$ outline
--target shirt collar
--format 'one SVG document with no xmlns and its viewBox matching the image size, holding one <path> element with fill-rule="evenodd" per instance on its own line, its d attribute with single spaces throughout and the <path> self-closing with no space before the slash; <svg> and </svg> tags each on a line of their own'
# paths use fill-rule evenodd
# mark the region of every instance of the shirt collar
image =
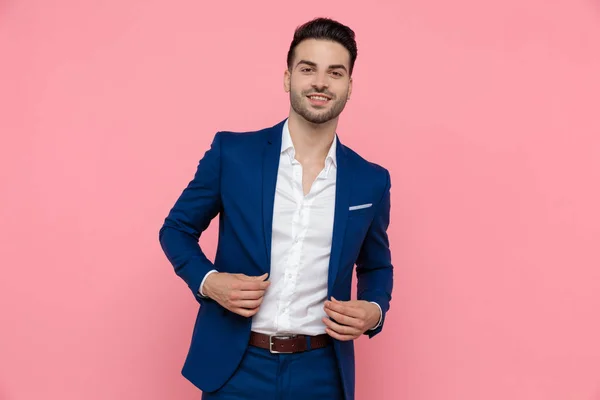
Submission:
<svg viewBox="0 0 600 400">
<path fill-rule="evenodd" d="M 282 137 L 281 154 L 286 153 L 290 155 L 290 159 L 293 160 L 295 156 L 295 149 L 291 137 L 288 124 L 288 120 L 286 120 L 283 127 Z M 337 168 L 336 147 L 337 149 L 337 133 L 336 133 L 333 140 L 325 160 L 325 167 L 328 172 L 329 170 L 329 165 L 331 164 Z"/>
</svg>

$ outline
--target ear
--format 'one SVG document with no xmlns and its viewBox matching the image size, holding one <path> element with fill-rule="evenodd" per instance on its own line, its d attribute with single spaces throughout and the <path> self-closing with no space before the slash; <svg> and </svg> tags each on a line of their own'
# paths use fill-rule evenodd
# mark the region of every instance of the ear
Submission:
<svg viewBox="0 0 600 400">
<path fill-rule="evenodd" d="M 291 89 L 291 75 L 290 71 L 286 68 L 284 72 L 284 78 L 283 82 L 284 90 L 286 93 L 289 93 Z"/>
<path fill-rule="evenodd" d="M 352 77 L 350 77 L 349 80 L 348 97 L 349 100 L 351 98 L 353 83 Z"/>
</svg>

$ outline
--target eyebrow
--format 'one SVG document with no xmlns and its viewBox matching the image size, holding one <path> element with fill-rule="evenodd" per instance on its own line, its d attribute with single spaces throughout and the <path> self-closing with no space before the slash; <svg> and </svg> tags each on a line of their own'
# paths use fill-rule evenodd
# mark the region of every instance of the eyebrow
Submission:
<svg viewBox="0 0 600 400">
<path fill-rule="evenodd" d="M 297 66 L 301 64 L 303 64 L 314 67 L 317 67 L 317 64 L 311 61 L 305 60 L 301 60 L 295 65 Z M 347 68 L 344 65 L 340 64 L 334 64 L 336 65 L 331 65 L 327 68 L 330 69 L 342 69 L 347 72 Z"/>
</svg>

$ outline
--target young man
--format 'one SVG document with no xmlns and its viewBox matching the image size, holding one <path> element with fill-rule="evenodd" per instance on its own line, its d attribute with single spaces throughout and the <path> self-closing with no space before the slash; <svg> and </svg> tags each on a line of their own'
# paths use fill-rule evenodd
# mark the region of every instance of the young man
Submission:
<svg viewBox="0 0 600 400">
<path fill-rule="evenodd" d="M 170 212 L 160 232 L 160 243 L 177 274 L 186 282 L 201 305 L 182 374 L 203 391 L 203 399 L 255 399 L 265 400 L 354 399 L 355 370 L 353 341 L 365 333 L 371 338 L 381 331 L 391 298 L 393 275 L 387 232 L 390 209 L 390 179 L 388 170 L 368 162 L 340 143 L 336 134 L 337 120 L 352 92 L 352 72 L 357 53 L 354 31 L 334 20 L 319 18 L 298 27 L 289 50 L 283 88 L 290 93 L 290 117 L 272 127 L 248 133 L 219 132 L 199 164 L 195 175 Z M 207 259 L 198 244 L 199 237 L 217 214 L 219 218 L 219 240 L 214 264 Z M 351 279 L 355 263 L 357 267 L 358 300 L 351 300 Z"/>
</svg>

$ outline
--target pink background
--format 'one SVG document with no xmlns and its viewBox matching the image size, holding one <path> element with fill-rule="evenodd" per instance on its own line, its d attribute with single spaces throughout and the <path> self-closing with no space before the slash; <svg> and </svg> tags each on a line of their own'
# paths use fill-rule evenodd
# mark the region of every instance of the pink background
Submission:
<svg viewBox="0 0 600 400">
<path fill-rule="evenodd" d="M 259 129 L 285 118 L 289 102 L 281 86 L 286 54 L 294 27 L 316 16 L 330 16 L 350 25 L 357 32 L 359 51 L 353 96 L 338 128 L 343 142 L 391 170 L 393 182 L 391 238 L 396 281 L 392 307 L 383 333 L 375 339 L 357 341 L 357 399 L 450 400 L 600 400 L 600 3 L 596 0 L 440 0 L 368 1 L 368 7 L 347 1 L 259 2 L 21 0 L 0 1 L 1 262 L 0 295 L 0 400 L 199 399 L 200 393 L 180 375 L 198 305 L 159 249 L 158 231 L 170 207 L 191 177 L 216 130 Z M 214 255 L 216 229 L 214 223 L 201 242 Z"/>
</svg>

